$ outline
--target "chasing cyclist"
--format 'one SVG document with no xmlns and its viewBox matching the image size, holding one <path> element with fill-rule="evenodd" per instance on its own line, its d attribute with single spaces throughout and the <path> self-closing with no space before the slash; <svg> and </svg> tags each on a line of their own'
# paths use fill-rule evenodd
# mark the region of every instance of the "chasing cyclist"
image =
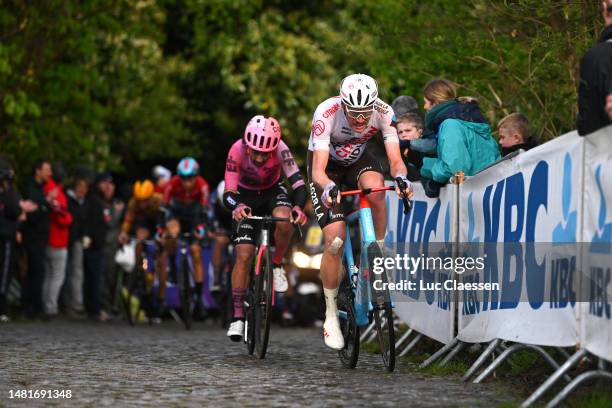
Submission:
<svg viewBox="0 0 612 408">
<path fill-rule="evenodd" d="M 393 122 L 394 115 L 390 106 L 378 98 L 377 82 L 369 76 L 361 74 L 352 74 L 343 79 L 340 85 L 340 95 L 332 97 L 319 104 L 314 113 L 309 141 L 308 164 L 307 168 L 311 197 L 318 222 L 324 233 L 324 252 L 321 264 L 321 276 L 326 304 L 326 317 L 323 327 L 324 342 L 328 347 L 339 350 L 345 346 L 337 314 L 336 298 L 342 275 L 341 257 L 345 238 L 345 218 L 339 206 L 340 194 L 332 203 L 332 197 L 341 185 L 354 189 L 384 187 L 383 171 L 380 164 L 366 149 L 366 143 L 378 133 L 382 133 L 391 174 L 397 183 L 404 182 L 409 199 L 412 195 L 412 186 L 406 177 L 407 170 L 402 160 L 397 132 Z M 369 195 L 377 241 L 383 241 L 387 226 L 387 213 L 384 192 Z M 333 205 L 334 211 L 330 214 L 329 209 Z M 400 188 L 395 190 L 400 195 Z"/>
<path fill-rule="evenodd" d="M 196 240 L 190 246 L 194 275 L 196 298 L 196 303 L 194 311 L 194 319 L 201 319 L 203 315 L 202 291 L 203 273 L 203 267 L 201 259 L 201 246 L 198 240 L 204 237 L 205 232 L 204 225 L 206 221 L 206 214 L 209 192 L 209 186 L 206 180 L 199 175 L 199 166 L 195 159 L 188 157 L 181 159 L 177 167 L 177 175 L 173 176 L 165 187 L 162 202 L 166 213 L 163 226 L 158 233 L 163 249 L 159 264 L 159 273 L 160 295 L 162 301 L 165 295 L 165 286 L 167 278 L 167 262 L 168 256 L 174 256 L 177 246 L 177 237 L 181 231 L 193 233 Z"/>
<path fill-rule="evenodd" d="M 307 198 L 307 193 L 303 179 L 288 147 L 281 139 L 281 131 L 280 126 L 275 118 L 258 115 L 250 120 L 246 127 L 243 138 L 235 142 L 230 149 L 226 163 L 224 200 L 226 207 L 232 209 L 232 217 L 236 222 L 250 215 L 272 215 L 278 217 L 291 217 L 293 222 L 303 225 L 308 220 L 302 209 Z M 233 240 L 236 253 L 236 260 L 232 273 L 232 295 L 234 307 L 234 319 L 226 335 L 233 341 L 240 341 L 244 332 L 244 308 L 249 269 L 253 260 L 259 225 L 245 220 L 238 229 L 235 224 Z M 284 254 L 288 248 L 293 231 L 293 227 L 287 223 L 278 223 L 274 232 L 275 252 L 272 259 L 273 269 L 273 284 L 276 291 L 285 292 L 289 286 L 282 263 Z M 281 179 L 282 170 L 293 190 L 293 200 L 290 199 Z M 298 214 L 293 218 L 292 211 Z"/>
<path fill-rule="evenodd" d="M 144 240 L 152 239 L 156 232 L 156 227 L 159 216 L 159 212 L 162 202 L 161 194 L 155 193 L 155 185 L 149 180 L 136 181 L 133 186 L 133 194 L 128 203 L 118 240 L 121 245 L 127 244 L 131 234 L 135 237 L 137 241 L 135 250 L 136 258 L 136 265 L 141 265 L 142 259 Z M 159 300 L 158 305 L 162 305 L 163 296 L 165 285 L 159 287 Z M 159 318 L 159 309 L 154 311 L 156 322 Z M 151 285 L 152 281 L 146 284 Z"/>
</svg>

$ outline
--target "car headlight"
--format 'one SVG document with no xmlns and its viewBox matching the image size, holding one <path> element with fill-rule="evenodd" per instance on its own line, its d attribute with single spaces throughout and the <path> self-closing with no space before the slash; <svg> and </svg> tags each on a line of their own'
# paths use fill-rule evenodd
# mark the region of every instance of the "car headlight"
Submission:
<svg viewBox="0 0 612 408">
<path fill-rule="evenodd" d="M 299 251 L 297 251 L 293 253 L 292 259 L 294 264 L 299 268 L 308 268 L 310 264 L 311 258 L 310 260 L 311 257 L 304 253 Z"/>
<path fill-rule="evenodd" d="M 320 269 L 321 265 L 322 256 L 323 254 L 321 253 L 319 254 L 317 254 L 311 257 L 310 262 L 310 267 L 313 269 Z"/>
</svg>

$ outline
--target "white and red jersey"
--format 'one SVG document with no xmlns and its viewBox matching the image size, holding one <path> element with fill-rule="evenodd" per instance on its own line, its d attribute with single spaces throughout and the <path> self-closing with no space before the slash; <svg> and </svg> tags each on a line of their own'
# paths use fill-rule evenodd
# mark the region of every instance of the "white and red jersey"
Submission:
<svg viewBox="0 0 612 408">
<path fill-rule="evenodd" d="M 263 166 L 259 167 L 254 164 L 247 153 L 247 147 L 241 138 L 230 147 L 226 163 L 225 179 L 225 190 L 236 191 L 240 187 L 251 190 L 264 190 L 270 188 L 279 182 L 281 175 L 281 170 L 285 175 L 291 184 L 293 190 L 300 186 L 304 185 L 299 170 L 287 145 L 281 140 L 276 150 L 272 152 L 269 158 Z"/>
<path fill-rule="evenodd" d="M 359 133 L 352 130 L 341 107 L 341 100 L 339 96 L 330 98 L 319 104 L 315 111 L 312 122 L 312 128 L 309 140 L 309 150 L 327 150 L 334 161 L 344 166 L 349 166 L 360 158 L 365 149 L 365 144 L 380 131 L 383 137 L 384 143 L 399 143 L 396 128 L 392 125 L 394 114 L 392 108 L 380 99 L 376 99 L 374 106 L 374 111 L 364 131 Z"/>
</svg>

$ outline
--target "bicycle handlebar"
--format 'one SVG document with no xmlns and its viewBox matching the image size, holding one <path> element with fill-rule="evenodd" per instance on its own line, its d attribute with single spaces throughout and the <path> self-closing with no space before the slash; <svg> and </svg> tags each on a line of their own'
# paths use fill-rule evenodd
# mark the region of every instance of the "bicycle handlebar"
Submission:
<svg viewBox="0 0 612 408">
<path fill-rule="evenodd" d="M 257 221 L 262 221 L 263 223 L 290 222 L 291 224 L 291 218 L 287 217 L 262 216 L 249 215 L 249 216 L 242 219 L 238 222 L 237 230 L 239 230 L 244 220 L 249 219 Z M 299 239 L 302 239 L 303 233 L 300 225 L 296 223 L 292 223 L 294 227 L 297 231 Z M 295 219 L 298 215 L 296 211 L 292 211 L 292 217 Z M 250 215 L 250 208 L 244 210 Z"/>
<path fill-rule="evenodd" d="M 386 186 L 382 187 L 361 189 L 351 190 L 340 192 L 336 185 L 330 192 L 330 198 L 332 199 L 332 203 L 336 201 L 338 194 L 342 197 L 352 195 L 368 195 L 372 193 L 384 191 L 388 191 L 395 190 L 395 187 L 391 186 Z M 407 186 L 407 184 L 399 177 L 395 180 L 402 195 L 401 197 L 403 202 L 403 210 L 404 214 L 408 213 L 411 206 L 410 202 L 405 195 Z"/>
</svg>

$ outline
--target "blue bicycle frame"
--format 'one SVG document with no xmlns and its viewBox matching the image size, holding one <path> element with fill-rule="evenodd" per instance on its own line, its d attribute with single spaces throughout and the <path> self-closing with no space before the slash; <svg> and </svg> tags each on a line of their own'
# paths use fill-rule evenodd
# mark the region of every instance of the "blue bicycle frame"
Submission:
<svg viewBox="0 0 612 408">
<path fill-rule="evenodd" d="M 345 245 L 343 254 L 349 274 L 349 281 L 352 289 L 355 295 L 354 300 L 356 324 L 359 326 L 367 325 L 369 321 L 368 313 L 373 309 L 371 292 L 368 279 L 371 272 L 368 267 L 369 263 L 367 257 L 367 248 L 372 244 L 377 245 L 371 207 L 367 198 L 367 192 L 357 190 L 344 192 L 341 195 L 359 194 L 359 210 L 347 216 Z M 356 267 L 353 254 L 353 249 L 350 236 L 350 230 L 349 223 L 359 218 L 361 245 L 361 259 L 360 268 Z M 393 188 L 385 187 L 378 189 L 373 189 L 372 192 L 389 190 Z M 339 316 L 345 318 L 347 316 Z"/>
</svg>

